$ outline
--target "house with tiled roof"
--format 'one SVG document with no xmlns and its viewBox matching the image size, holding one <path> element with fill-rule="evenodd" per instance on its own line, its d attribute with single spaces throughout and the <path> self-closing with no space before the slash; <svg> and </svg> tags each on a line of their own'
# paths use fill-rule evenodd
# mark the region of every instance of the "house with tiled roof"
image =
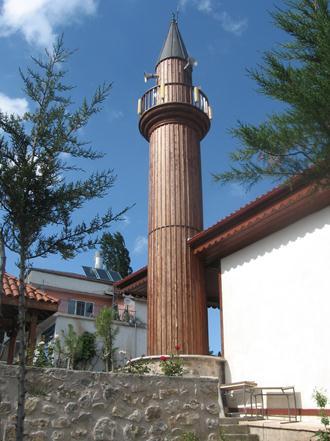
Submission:
<svg viewBox="0 0 330 441">
<path fill-rule="evenodd" d="M 3 275 L 2 306 L 2 317 L 0 317 L 0 327 L 1 331 L 0 346 L 0 359 L 5 359 L 10 365 L 13 361 L 15 353 L 18 325 L 19 282 L 17 278 L 6 273 Z M 28 346 L 31 351 L 35 347 L 37 335 L 37 326 L 58 311 L 58 300 L 49 294 L 29 284 L 25 284 L 25 293 L 26 315 L 28 338 Z"/>
<path fill-rule="evenodd" d="M 56 299 L 58 303 L 58 309 L 56 313 L 39 324 L 37 333 L 39 338 L 43 338 L 47 344 L 56 335 L 63 339 L 63 334 L 67 333 L 70 324 L 78 335 L 84 332 L 96 333 L 95 318 L 103 307 L 115 307 L 118 312 L 115 324 L 119 331 L 116 337 L 115 345 L 118 349 L 117 354 L 117 360 L 120 364 L 126 359 L 138 357 L 146 353 L 146 300 L 142 298 L 131 299 L 116 291 L 114 280 L 119 280 L 121 276 L 117 273 L 104 270 L 101 257 L 97 254 L 93 267 L 84 267 L 85 274 L 81 274 L 41 268 L 30 268 L 27 277 L 27 282 L 34 287 L 41 290 L 51 297 Z M 95 369 L 103 370 L 103 363 L 100 361 L 95 364 Z M 119 357 L 119 352 L 124 355 Z M 101 262 L 97 263 L 100 258 Z"/>
</svg>

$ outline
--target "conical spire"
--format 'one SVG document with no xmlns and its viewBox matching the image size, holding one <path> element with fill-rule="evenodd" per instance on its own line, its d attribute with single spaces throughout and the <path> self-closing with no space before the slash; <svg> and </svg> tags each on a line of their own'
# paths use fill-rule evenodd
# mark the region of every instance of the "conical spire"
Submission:
<svg viewBox="0 0 330 441">
<path fill-rule="evenodd" d="M 180 58 L 186 60 L 188 59 L 188 53 L 185 46 L 179 30 L 177 22 L 175 18 L 173 18 L 171 23 L 167 37 L 159 57 L 157 64 L 165 59 L 170 58 Z"/>
</svg>

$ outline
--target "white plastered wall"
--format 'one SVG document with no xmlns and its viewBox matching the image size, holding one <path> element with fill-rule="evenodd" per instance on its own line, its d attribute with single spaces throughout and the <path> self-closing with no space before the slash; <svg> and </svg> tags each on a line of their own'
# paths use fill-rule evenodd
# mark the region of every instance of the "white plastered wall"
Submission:
<svg viewBox="0 0 330 441">
<path fill-rule="evenodd" d="M 229 381 L 255 380 L 262 386 L 295 386 L 297 392 L 301 394 L 301 404 L 304 409 L 315 408 L 315 404 L 312 398 L 313 388 L 326 388 L 330 394 L 330 353 L 329 349 L 330 333 L 330 207 L 327 207 L 221 260 L 224 325 L 224 349 L 229 368 Z"/>
</svg>

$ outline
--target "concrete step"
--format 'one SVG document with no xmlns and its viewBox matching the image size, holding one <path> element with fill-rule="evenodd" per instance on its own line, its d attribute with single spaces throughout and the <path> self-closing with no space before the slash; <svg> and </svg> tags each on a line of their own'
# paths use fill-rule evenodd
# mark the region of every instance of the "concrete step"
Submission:
<svg viewBox="0 0 330 441">
<path fill-rule="evenodd" d="M 233 424 L 235 425 L 229 424 L 225 424 L 227 425 L 220 425 L 220 430 L 225 434 L 249 434 L 249 428 L 247 425 L 243 425 Z"/>
<path fill-rule="evenodd" d="M 259 439 L 258 435 L 254 434 L 229 434 L 221 432 L 220 439 L 222 439 L 224 441 L 259 441 Z"/>
<path fill-rule="evenodd" d="M 219 418 L 219 424 L 220 426 L 225 425 L 233 425 L 238 424 L 241 419 L 237 417 L 221 417 L 223 418 Z"/>
</svg>

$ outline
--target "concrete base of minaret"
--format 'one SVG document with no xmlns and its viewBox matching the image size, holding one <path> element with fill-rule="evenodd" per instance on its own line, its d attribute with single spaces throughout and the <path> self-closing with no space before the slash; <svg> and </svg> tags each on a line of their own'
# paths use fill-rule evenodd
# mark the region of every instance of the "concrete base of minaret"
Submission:
<svg viewBox="0 0 330 441">
<path fill-rule="evenodd" d="M 218 378 L 220 383 L 225 383 L 225 371 L 226 361 L 224 358 L 220 357 L 201 355 L 176 355 L 183 361 L 183 377 L 207 377 Z M 149 362 L 150 374 L 163 374 L 160 365 L 161 361 L 161 357 L 164 357 L 164 354 L 160 355 L 147 356 L 133 359 L 128 362 L 132 364 L 141 360 L 141 359 Z"/>
</svg>

